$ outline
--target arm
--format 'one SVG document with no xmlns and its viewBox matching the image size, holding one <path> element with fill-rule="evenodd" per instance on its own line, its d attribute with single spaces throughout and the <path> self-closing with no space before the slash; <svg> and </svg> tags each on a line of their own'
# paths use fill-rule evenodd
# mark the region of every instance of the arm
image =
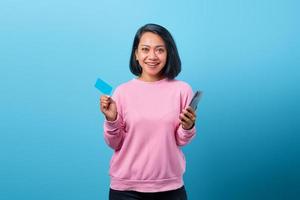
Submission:
<svg viewBox="0 0 300 200">
<path fill-rule="evenodd" d="M 124 136 L 125 125 L 122 114 L 123 113 L 122 108 L 122 104 L 118 88 L 117 88 L 112 97 L 103 97 L 102 103 L 101 106 L 101 110 L 104 114 L 105 115 L 104 128 L 104 137 L 105 141 L 111 148 L 115 150 L 119 150 L 123 144 Z"/>
<path fill-rule="evenodd" d="M 189 85 L 187 85 L 184 91 L 182 91 L 180 98 L 181 98 L 180 105 L 182 112 L 179 117 L 181 121 L 179 126 L 176 131 L 175 136 L 177 145 L 179 146 L 183 146 L 187 144 L 195 137 L 196 131 L 195 124 L 196 116 L 194 112 L 190 106 L 187 110 L 187 108 L 189 103 L 190 102 L 193 95 L 193 91 Z"/>
<path fill-rule="evenodd" d="M 118 113 L 117 115 L 117 119 L 114 121 L 108 121 L 107 118 L 104 122 L 104 138 L 106 142 L 111 148 L 115 150 L 119 150 L 121 147 L 123 143 L 124 137 L 124 123 L 121 116 Z"/>
<path fill-rule="evenodd" d="M 186 130 L 187 129 L 183 129 L 182 125 L 180 125 L 177 130 L 175 135 L 176 137 L 176 142 L 178 146 L 183 146 L 188 144 L 196 135 L 196 129 L 194 124 L 193 128 Z"/>
</svg>

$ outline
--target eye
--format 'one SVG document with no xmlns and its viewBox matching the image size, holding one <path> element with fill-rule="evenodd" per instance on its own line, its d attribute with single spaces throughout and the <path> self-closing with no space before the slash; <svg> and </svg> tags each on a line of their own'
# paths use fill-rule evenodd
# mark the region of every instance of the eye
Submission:
<svg viewBox="0 0 300 200">
<path fill-rule="evenodd" d="M 148 52 L 150 50 L 146 47 L 142 47 L 141 50 L 143 52 Z"/>
<path fill-rule="evenodd" d="M 159 53 L 164 53 L 165 51 L 165 49 L 163 48 L 158 48 L 157 51 Z"/>
</svg>

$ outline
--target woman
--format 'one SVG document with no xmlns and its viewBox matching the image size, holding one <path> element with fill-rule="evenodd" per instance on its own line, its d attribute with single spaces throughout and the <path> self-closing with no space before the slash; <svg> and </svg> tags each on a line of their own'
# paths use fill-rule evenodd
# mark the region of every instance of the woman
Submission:
<svg viewBox="0 0 300 200">
<path fill-rule="evenodd" d="M 130 61 L 130 70 L 137 77 L 117 87 L 112 97 L 103 95 L 100 99 L 100 108 L 105 117 L 104 128 L 104 138 L 107 144 L 115 151 L 110 163 L 110 173 L 111 179 L 109 200 L 132 200 L 136 199 L 147 200 L 183 200 L 187 199 L 183 181 L 183 174 L 185 170 L 185 157 L 180 147 L 189 143 L 195 136 L 195 125 L 196 115 L 193 109 L 188 106 L 193 94 L 191 87 L 186 82 L 174 80 L 181 70 L 181 63 L 175 43 L 169 31 L 157 24 L 146 24 L 137 31 L 133 43 Z"/>
</svg>

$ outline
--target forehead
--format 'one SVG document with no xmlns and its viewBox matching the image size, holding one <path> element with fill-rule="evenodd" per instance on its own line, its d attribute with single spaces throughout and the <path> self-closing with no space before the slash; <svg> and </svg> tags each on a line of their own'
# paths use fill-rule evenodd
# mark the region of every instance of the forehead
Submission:
<svg viewBox="0 0 300 200">
<path fill-rule="evenodd" d="M 163 39 L 157 34 L 155 34 L 151 32 L 144 32 L 139 42 L 139 45 L 145 45 L 152 46 L 165 45 Z"/>
</svg>

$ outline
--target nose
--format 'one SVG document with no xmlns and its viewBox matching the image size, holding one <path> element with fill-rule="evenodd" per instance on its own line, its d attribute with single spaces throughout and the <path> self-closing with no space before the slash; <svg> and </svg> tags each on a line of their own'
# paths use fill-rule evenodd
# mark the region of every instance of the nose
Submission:
<svg viewBox="0 0 300 200">
<path fill-rule="evenodd" d="M 148 55 L 149 59 L 157 59 L 157 54 L 156 56 L 155 50 L 150 50 L 149 53 L 149 57 Z"/>
</svg>

